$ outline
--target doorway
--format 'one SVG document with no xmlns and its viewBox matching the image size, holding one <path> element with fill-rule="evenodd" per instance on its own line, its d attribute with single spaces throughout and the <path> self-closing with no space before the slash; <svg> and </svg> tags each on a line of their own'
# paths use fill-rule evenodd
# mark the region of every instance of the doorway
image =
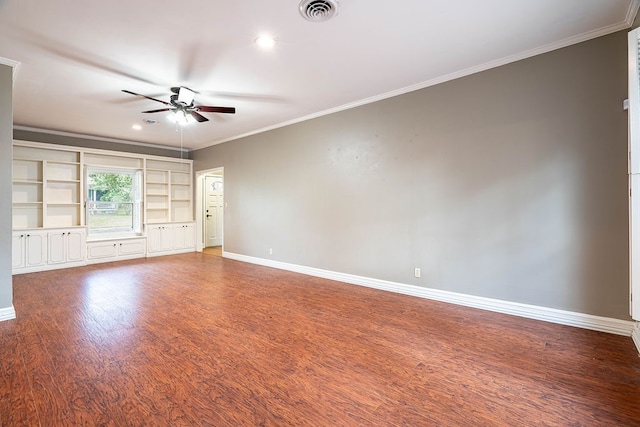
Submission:
<svg viewBox="0 0 640 427">
<path fill-rule="evenodd" d="M 196 227 L 199 238 L 197 242 L 197 250 L 209 253 L 222 253 L 223 242 L 224 188 L 224 177 L 223 168 L 214 169 L 196 172 Z"/>
<path fill-rule="evenodd" d="M 204 210 L 203 214 L 204 224 L 204 234 L 203 245 L 205 248 L 222 246 L 222 237 L 223 197 L 223 179 L 222 175 L 206 175 L 204 183 Z"/>
</svg>

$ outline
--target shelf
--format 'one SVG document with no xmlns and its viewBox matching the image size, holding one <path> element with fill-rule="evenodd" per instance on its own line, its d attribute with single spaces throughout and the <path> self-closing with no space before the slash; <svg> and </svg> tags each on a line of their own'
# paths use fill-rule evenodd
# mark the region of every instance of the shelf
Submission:
<svg viewBox="0 0 640 427">
<path fill-rule="evenodd" d="M 173 202 L 190 202 L 191 200 L 187 198 L 174 198 L 170 200 Z"/>
<path fill-rule="evenodd" d="M 42 160 L 40 159 L 35 159 L 23 157 L 14 157 L 13 159 L 14 161 L 29 162 L 42 162 Z"/>
<path fill-rule="evenodd" d="M 44 222 L 46 227 L 48 228 L 59 227 L 57 228 L 79 226 L 80 224 L 81 211 L 80 203 L 74 204 L 47 204 L 47 214 Z"/>
<path fill-rule="evenodd" d="M 64 183 L 79 184 L 80 182 L 80 180 L 72 179 L 47 179 L 47 182 L 52 183 Z"/>
<path fill-rule="evenodd" d="M 67 203 L 61 202 L 63 203 L 52 202 L 54 203 L 46 203 L 47 206 L 66 207 L 64 206 L 80 206 L 81 204 L 82 203 L 72 202 Z"/>
<path fill-rule="evenodd" d="M 42 203 L 34 203 L 28 204 L 13 205 L 12 222 L 12 228 L 16 229 L 41 228 L 43 226 L 42 221 L 42 212 L 43 210 Z"/>
<path fill-rule="evenodd" d="M 24 179 L 14 179 L 12 182 L 15 184 L 43 184 L 43 182 L 41 181 L 32 180 Z"/>
<path fill-rule="evenodd" d="M 179 173 L 173 172 L 171 176 L 171 184 L 174 185 L 183 185 L 187 186 L 191 185 L 191 175 L 186 173 Z"/>
<path fill-rule="evenodd" d="M 12 166 L 12 177 L 13 182 L 18 181 L 43 182 L 42 161 L 23 159 L 14 159 Z"/>
<path fill-rule="evenodd" d="M 81 200 L 80 193 L 80 186 L 78 182 L 61 181 L 57 180 L 55 181 L 50 181 L 45 188 L 45 196 L 44 200 L 47 202 L 51 202 L 55 204 L 56 202 L 68 204 L 70 203 L 79 204 Z"/>
<path fill-rule="evenodd" d="M 44 203 L 40 202 L 15 202 L 11 204 L 14 206 L 12 207 L 19 208 L 27 208 L 36 206 L 40 206 Z"/>
<path fill-rule="evenodd" d="M 48 161 L 49 164 L 69 165 L 73 165 L 78 166 L 81 164 L 79 162 L 69 161 Z"/>
<path fill-rule="evenodd" d="M 149 207 L 145 210 L 150 211 L 168 211 L 168 208 L 149 208 Z"/>
</svg>

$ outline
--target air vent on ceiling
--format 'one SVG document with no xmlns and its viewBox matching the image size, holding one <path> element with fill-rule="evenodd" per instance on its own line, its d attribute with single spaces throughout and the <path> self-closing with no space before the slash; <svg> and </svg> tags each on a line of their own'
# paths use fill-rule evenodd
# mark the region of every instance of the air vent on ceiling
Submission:
<svg viewBox="0 0 640 427">
<path fill-rule="evenodd" d="M 304 18 L 312 22 L 322 22 L 330 19 L 338 14 L 339 5 L 337 0 L 302 0 L 299 6 L 299 11 Z"/>
</svg>

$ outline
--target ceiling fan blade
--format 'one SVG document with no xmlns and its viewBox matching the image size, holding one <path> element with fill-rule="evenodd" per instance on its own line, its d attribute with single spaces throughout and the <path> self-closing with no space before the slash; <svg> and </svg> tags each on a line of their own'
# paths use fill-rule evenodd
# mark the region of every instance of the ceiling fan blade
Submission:
<svg viewBox="0 0 640 427">
<path fill-rule="evenodd" d="M 141 112 L 143 113 L 155 113 L 159 112 L 170 111 L 174 109 L 172 108 L 162 108 L 164 109 L 159 109 L 144 111 Z"/>
<path fill-rule="evenodd" d="M 123 90 L 122 91 L 122 92 L 136 96 L 144 97 L 145 98 L 158 102 L 162 103 L 166 105 L 172 105 L 168 102 L 164 101 L 154 98 L 144 95 L 132 92 L 133 91 Z"/>
<path fill-rule="evenodd" d="M 200 122 L 204 122 L 209 120 L 195 111 L 190 111 L 191 116 L 197 121 Z"/>
<path fill-rule="evenodd" d="M 207 106 L 196 106 L 197 110 L 203 112 L 222 113 L 235 114 L 236 109 L 234 108 L 236 107 L 229 107 Z"/>
</svg>

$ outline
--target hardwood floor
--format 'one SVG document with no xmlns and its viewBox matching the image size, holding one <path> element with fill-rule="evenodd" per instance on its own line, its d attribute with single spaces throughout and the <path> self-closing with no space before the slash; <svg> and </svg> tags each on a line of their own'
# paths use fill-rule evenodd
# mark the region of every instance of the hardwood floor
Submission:
<svg viewBox="0 0 640 427">
<path fill-rule="evenodd" d="M 203 248 L 203 253 L 209 254 L 211 255 L 222 256 L 222 246 L 212 246 L 214 247 L 209 247 Z"/>
<path fill-rule="evenodd" d="M 5 426 L 290 426 L 575 426 L 640 426 L 640 359 L 630 338 L 606 334 L 456 306 L 286 272 L 198 253 L 193 253 L 14 276 L 14 304 L 19 319 L 0 322 L 0 425 Z"/>
</svg>

